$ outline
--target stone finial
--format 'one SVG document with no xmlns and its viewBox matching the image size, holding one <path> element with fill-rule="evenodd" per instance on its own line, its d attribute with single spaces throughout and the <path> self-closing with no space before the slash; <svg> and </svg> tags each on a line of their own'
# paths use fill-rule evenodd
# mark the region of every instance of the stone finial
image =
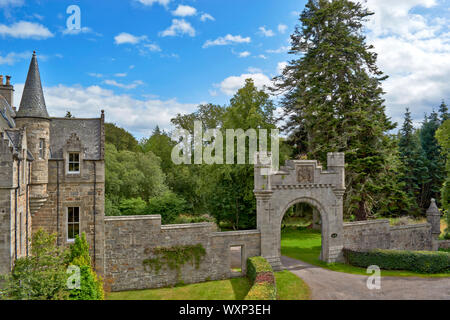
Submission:
<svg viewBox="0 0 450 320">
<path fill-rule="evenodd" d="M 427 216 L 430 215 L 439 215 L 440 217 L 440 212 L 436 204 L 436 202 L 434 198 L 432 198 L 431 201 L 430 205 L 426 212 Z"/>
</svg>

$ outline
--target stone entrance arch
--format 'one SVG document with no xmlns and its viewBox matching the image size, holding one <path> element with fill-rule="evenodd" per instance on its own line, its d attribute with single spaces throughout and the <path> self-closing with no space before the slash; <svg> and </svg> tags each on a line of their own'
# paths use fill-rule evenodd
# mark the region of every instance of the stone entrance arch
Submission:
<svg viewBox="0 0 450 320">
<path fill-rule="evenodd" d="M 270 175 L 265 174 L 270 171 L 271 164 L 262 164 L 258 155 L 255 167 L 255 188 L 254 192 L 257 200 L 257 227 L 261 235 L 261 255 L 267 259 L 275 270 L 280 270 L 282 267 L 280 258 L 281 254 L 280 244 L 281 238 L 281 222 L 286 211 L 294 204 L 302 202 L 308 203 L 318 210 L 322 219 L 322 249 L 320 259 L 326 262 L 337 262 L 343 260 L 342 252 L 343 246 L 343 197 L 345 190 L 345 162 L 343 153 L 328 153 L 327 160 L 327 170 L 323 170 L 316 160 L 288 160 L 280 170 Z"/>
</svg>

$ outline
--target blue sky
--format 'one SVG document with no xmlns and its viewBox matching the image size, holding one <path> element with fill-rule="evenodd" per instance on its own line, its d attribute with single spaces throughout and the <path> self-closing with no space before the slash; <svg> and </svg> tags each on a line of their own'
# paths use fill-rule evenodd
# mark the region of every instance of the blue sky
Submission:
<svg viewBox="0 0 450 320">
<path fill-rule="evenodd" d="M 11 74 L 16 88 L 16 104 L 18 106 L 32 50 L 37 51 L 48 108 L 51 116 L 63 116 L 68 109 L 77 117 L 97 116 L 105 108 L 107 119 L 124 127 L 139 137 L 149 134 L 156 124 L 170 130 L 170 118 L 179 113 L 192 112 L 199 103 L 211 102 L 225 105 L 247 77 L 252 77 L 260 88 L 267 85 L 288 59 L 289 37 L 298 21 L 298 13 L 304 9 L 306 1 L 282 0 L 108 0 L 85 1 L 45 0 L 0 0 L 0 74 Z M 401 121 L 405 106 L 409 106 L 417 122 L 443 99 L 450 101 L 450 29 L 450 4 L 448 0 L 369 0 L 367 4 L 376 14 L 367 26 L 367 37 L 379 54 L 379 67 L 391 77 L 385 84 L 387 113 L 396 121 Z M 70 5 L 78 5 L 81 11 L 81 30 L 69 32 L 65 24 L 70 15 L 66 11 Z"/>
</svg>

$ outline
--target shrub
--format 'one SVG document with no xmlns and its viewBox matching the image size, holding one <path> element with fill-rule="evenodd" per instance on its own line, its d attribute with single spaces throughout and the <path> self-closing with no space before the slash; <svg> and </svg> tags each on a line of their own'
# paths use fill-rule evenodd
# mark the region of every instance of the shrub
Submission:
<svg viewBox="0 0 450 320">
<path fill-rule="evenodd" d="M 68 264 L 80 267 L 80 289 L 71 289 L 69 299 L 72 300 L 104 300 L 104 293 L 102 280 L 96 274 L 91 265 L 91 259 L 89 253 L 89 246 L 87 242 L 85 233 L 83 233 L 81 238 L 77 235 L 74 243 L 70 247 L 70 251 L 68 257 Z"/>
<path fill-rule="evenodd" d="M 68 276 L 66 273 L 65 261 L 67 252 L 63 251 L 56 246 L 56 234 L 49 234 L 41 229 L 32 236 L 31 256 L 17 259 L 13 271 L 6 279 L 2 292 L 1 299 L 24 300 L 65 300 L 68 295 L 66 283 Z"/>
<path fill-rule="evenodd" d="M 441 273 L 450 272 L 450 253 L 431 251 L 416 251 L 394 250 L 384 250 L 378 249 L 365 252 L 361 252 L 344 249 L 344 255 L 347 262 L 352 265 L 365 268 L 371 265 L 378 265 L 381 269 L 392 270 L 405 270 L 423 273 Z"/>
<path fill-rule="evenodd" d="M 151 214 L 157 214 L 161 215 L 163 225 L 164 224 L 169 224 L 174 223 L 175 219 L 186 209 L 186 201 L 181 197 L 170 191 L 167 191 L 160 196 L 150 199 L 148 204 L 147 211 Z"/>
<path fill-rule="evenodd" d="M 120 211 L 122 215 L 142 215 L 146 214 L 147 204 L 144 200 L 139 197 L 137 198 L 125 199 L 121 200 L 119 207 Z"/>
<path fill-rule="evenodd" d="M 275 277 L 271 266 L 265 258 L 261 257 L 252 257 L 247 259 L 247 275 L 249 279 L 253 284 L 245 299 L 246 300 L 276 300 L 276 288 Z"/>
</svg>

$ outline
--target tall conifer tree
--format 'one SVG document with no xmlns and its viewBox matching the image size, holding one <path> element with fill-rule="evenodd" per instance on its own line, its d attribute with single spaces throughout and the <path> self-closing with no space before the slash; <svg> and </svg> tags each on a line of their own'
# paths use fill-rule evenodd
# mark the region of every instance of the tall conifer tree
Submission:
<svg viewBox="0 0 450 320">
<path fill-rule="evenodd" d="M 385 114 L 385 110 L 381 82 L 386 78 L 376 65 L 377 54 L 373 52 L 373 46 L 367 45 L 362 30 L 363 23 L 373 14 L 360 4 L 347 0 L 309 0 L 300 18 L 301 26 L 297 26 L 295 32 L 291 37 L 292 47 L 289 53 L 299 56 L 290 62 L 281 75 L 275 79 L 274 92 L 284 94 L 282 102 L 286 124 L 285 128 L 290 135 L 292 144 L 297 148 L 297 153 L 307 153 L 310 157 L 325 162 L 327 152 L 340 151 L 346 154 L 346 177 L 347 187 L 345 203 L 345 214 L 353 214 L 359 220 L 363 220 L 373 213 L 387 213 L 400 209 L 406 210 L 409 205 L 406 197 L 396 180 L 395 171 L 399 161 L 395 153 L 396 146 L 394 140 L 386 133 L 396 127 Z"/>
</svg>

